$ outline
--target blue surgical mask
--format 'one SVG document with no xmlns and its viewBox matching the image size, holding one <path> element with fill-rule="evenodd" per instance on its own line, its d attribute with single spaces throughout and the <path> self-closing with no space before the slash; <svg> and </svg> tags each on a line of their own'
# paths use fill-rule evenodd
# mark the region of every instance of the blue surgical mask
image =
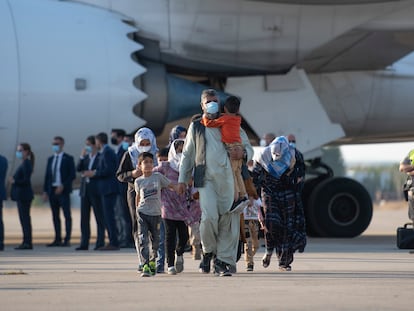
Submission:
<svg viewBox="0 0 414 311">
<path fill-rule="evenodd" d="M 121 145 L 122 145 L 123 150 L 127 150 L 129 147 L 129 143 L 125 141 L 123 141 Z"/>
<path fill-rule="evenodd" d="M 59 153 L 60 149 L 60 146 L 58 145 L 52 145 L 52 151 L 55 153 Z"/>
<path fill-rule="evenodd" d="M 87 153 L 91 153 L 92 151 L 92 147 L 88 145 L 85 146 L 85 150 Z"/>
<path fill-rule="evenodd" d="M 16 151 L 16 158 L 18 159 L 22 159 L 23 158 L 23 154 L 22 151 Z"/>
<path fill-rule="evenodd" d="M 288 144 L 293 148 L 296 148 L 296 144 L 292 142 Z"/>
</svg>

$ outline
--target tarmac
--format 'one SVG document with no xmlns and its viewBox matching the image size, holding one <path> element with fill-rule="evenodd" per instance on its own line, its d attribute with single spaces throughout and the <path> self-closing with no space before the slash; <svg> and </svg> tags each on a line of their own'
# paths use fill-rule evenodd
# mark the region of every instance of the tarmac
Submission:
<svg viewBox="0 0 414 311">
<path fill-rule="evenodd" d="M 149 278 L 142 278 L 136 271 L 138 261 L 134 249 L 122 249 L 118 251 L 92 251 L 93 243 L 89 251 L 75 251 L 79 238 L 79 209 L 73 208 L 73 235 L 71 247 L 45 247 L 54 237 L 50 210 L 46 207 L 32 207 L 33 236 L 35 245 L 33 250 L 13 250 L 21 242 L 21 230 L 14 202 L 7 202 L 3 212 L 5 224 L 6 246 L 4 251 L 0 253 L 0 310 L 118 310 L 259 310 L 412 310 L 414 298 L 414 254 L 398 249 L 395 242 L 396 228 L 408 221 L 406 208 L 393 210 L 381 209 L 375 210 L 371 225 L 363 235 L 352 239 L 332 239 L 310 238 L 304 253 L 296 253 L 291 272 L 280 272 L 277 268 L 277 260 L 273 257 L 270 266 L 265 269 L 261 264 L 264 247 L 256 254 L 254 272 L 246 272 L 243 258 L 238 262 L 237 273 L 230 277 L 218 277 L 211 274 L 199 274 L 198 269 L 199 261 L 194 261 L 189 253 L 185 253 L 184 271 L 176 275 L 159 274 Z"/>
</svg>

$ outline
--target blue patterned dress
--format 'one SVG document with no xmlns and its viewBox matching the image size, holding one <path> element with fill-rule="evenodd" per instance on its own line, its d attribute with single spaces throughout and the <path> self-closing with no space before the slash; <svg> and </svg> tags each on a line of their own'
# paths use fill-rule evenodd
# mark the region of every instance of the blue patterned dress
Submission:
<svg viewBox="0 0 414 311">
<path fill-rule="evenodd" d="M 258 163 L 256 163 L 253 172 L 253 180 L 257 188 L 260 189 L 263 207 L 265 225 L 268 231 L 265 235 L 266 247 L 266 254 L 272 254 L 275 249 L 278 258 L 280 267 L 288 267 L 293 261 L 293 255 L 295 251 L 303 252 L 306 245 L 306 236 L 304 210 L 297 188 L 295 170 L 289 177 L 285 174 L 278 179 L 271 175 Z"/>
</svg>

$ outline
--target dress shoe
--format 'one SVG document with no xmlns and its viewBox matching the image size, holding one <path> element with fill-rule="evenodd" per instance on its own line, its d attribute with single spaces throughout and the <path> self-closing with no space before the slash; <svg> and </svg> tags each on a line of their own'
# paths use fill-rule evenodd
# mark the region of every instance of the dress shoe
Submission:
<svg viewBox="0 0 414 311">
<path fill-rule="evenodd" d="M 103 245 L 96 245 L 93 250 L 95 250 L 96 251 L 97 250 L 101 250 L 99 249 L 105 246 Z"/>
<path fill-rule="evenodd" d="M 57 241 L 53 241 L 52 243 L 45 245 L 48 247 L 57 247 L 62 245 L 62 243 Z"/>
<path fill-rule="evenodd" d="M 105 246 L 99 248 L 98 250 L 103 251 L 111 251 L 120 250 L 120 248 L 116 246 L 109 244 Z"/>
<path fill-rule="evenodd" d="M 61 246 L 64 247 L 70 247 L 71 245 L 69 241 L 66 241 L 62 243 Z"/>
<path fill-rule="evenodd" d="M 32 245 L 27 243 L 23 243 L 18 246 L 14 248 L 17 250 L 29 250 L 33 249 Z"/>
<path fill-rule="evenodd" d="M 80 246 L 74 249 L 77 251 L 84 250 L 88 250 L 88 247 L 86 246 Z"/>
</svg>

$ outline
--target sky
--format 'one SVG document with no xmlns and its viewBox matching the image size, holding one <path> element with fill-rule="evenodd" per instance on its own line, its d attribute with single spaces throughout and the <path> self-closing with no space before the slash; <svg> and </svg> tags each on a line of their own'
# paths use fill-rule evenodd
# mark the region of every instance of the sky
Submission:
<svg viewBox="0 0 414 311">
<path fill-rule="evenodd" d="M 343 158 L 346 164 L 352 164 L 359 163 L 363 164 L 376 163 L 399 163 L 408 153 L 412 149 L 414 149 L 414 142 L 409 142 L 407 143 L 391 143 L 375 144 L 353 145 L 343 145 L 340 147 Z"/>
</svg>

